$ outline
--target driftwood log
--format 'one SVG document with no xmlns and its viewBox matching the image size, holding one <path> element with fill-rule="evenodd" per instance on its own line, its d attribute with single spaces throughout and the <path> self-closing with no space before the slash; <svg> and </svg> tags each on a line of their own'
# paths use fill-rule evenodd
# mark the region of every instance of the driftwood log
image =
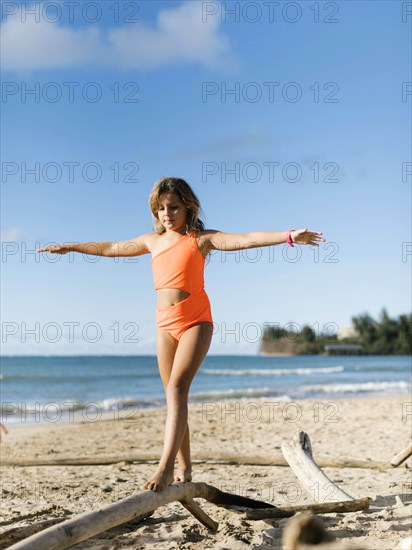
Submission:
<svg viewBox="0 0 412 550">
<path fill-rule="evenodd" d="M 34 459 L 6 459 L 0 461 L 2 466 L 24 467 L 39 466 L 75 466 L 104 465 L 122 463 L 139 463 L 158 462 L 158 455 L 140 453 L 134 454 L 107 456 L 98 457 L 94 456 L 76 457 L 66 457 L 50 459 L 49 457 Z M 245 455 L 235 455 L 227 453 L 215 453 L 212 459 L 208 453 L 202 453 L 198 452 L 192 460 L 193 464 L 205 463 L 212 464 L 238 464 L 247 465 L 288 467 L 289 465 L 283 455 L 277 455 L 270 457 L 264 457 Z M 373 469 L 383 471 L 392 468 L 387 462 L 359 460 L 353 459 L 323 459 L 318 461 L 319 467 L 346 468 L 354 468 Z"/>
<path fill-rule="evenodd" d="M 267 509 L 252 510 L 245 512 L 245 519 L 252 520 L 257 520 L 273 518 L 285 518 L 293 516 L 299 512 L 311 512 L 315 514 L 334 513 L 350 512 L 364 510 L 369 508 L 370 498 L 367 497 L 359 499 L 355 499 L 350 501 L 336 502 L 332 502 L 302 505 L 286 506 L 280 508 L 276 507 Z"/>
<path fill-rule="evenodd" d="M 359 547 L 350 545 L 336 541 L 334 536 L 326 531 L 320 518 L 313 516 L 313 512 L 320 513 L 359 511 L 369 507 L 369 498 L 355 499 L 341 489 L 326 476 L 313 459 L 311 443 L 308 435 L 304 432 L 298 432 L 290 443 L 283 443 L 282 448 L 285 457 L 304 489 L 316 500 L 318 504 L 302 506 L 303 513 L 299 513 L 289 521 L 285 528 L 283 536 L 283 550 L 360 550 Z M 268 510 L 266 517 L 270 517 L 272 511 Z M 291 511 L 296 511 L 297 507 L 290 507 Z"/>
<path fill-rule="evenodd" d="M 235 506 L 251 508 L 271 508 L 271 504 L 224 492 L 208 484 L 186 482 L 188 483 L 174 483 L 161 492 L 145 491 L 130 496 L 118 502 L 104 506 L 97 510 L 83 513 L 44 530 L 11 546 L 8 550 L 62 550 L 68 548 L 101 532 L 138 518 L 143 518 L 159 507 L 175 501 L 179 501 L 188 510 L 204 525 L 212 532 L 216 532 L 218 527 L 217 523 L 205 513 L 193 499 L 198 498 L 203 498 L 215 504 L 223 506 Z"/>
<path fill-rule="evenodd" d="M 411 456 L 412 456 L 412 444 L 405 448 L 393 457 L 390 462 L 391 466 L 396 467 L 403 463 L 406 460 Z"/>
<path fill-rule="evenodd" d="M 290 443 L 282 443 L 282 451 L 286 459 L 302 486 L 313 499 L 317 502 L 336 502 L 351 501 L 355 499 L 342 490 L 325 475 L 313 459 L 312 450 L 310 439 L 307 433 L 301 431 L 297 433 Z"/>
</svg>

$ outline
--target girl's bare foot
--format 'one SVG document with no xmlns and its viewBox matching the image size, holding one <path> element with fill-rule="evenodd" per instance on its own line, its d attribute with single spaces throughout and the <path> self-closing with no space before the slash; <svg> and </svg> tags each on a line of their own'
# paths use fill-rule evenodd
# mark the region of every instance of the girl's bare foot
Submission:
<svg viewBox="0 0 412 550">
<path fill-rule="evenodd" d="M 179 467 L 174 477 L 174 481 L 179 482 L 188 482 L 192 480 L 192 478 L 191 467 L 185 468 L 181 468 Z"/>
<path fill-rule="evenodd" d="M 144 488 L 151 490 L 155 492 L 161 492 L 170 485 L 173 481 L 173 471 L 166 471 L 162 469 L 158 469 L 152 477 L 145 483 Z"/>
</svg>

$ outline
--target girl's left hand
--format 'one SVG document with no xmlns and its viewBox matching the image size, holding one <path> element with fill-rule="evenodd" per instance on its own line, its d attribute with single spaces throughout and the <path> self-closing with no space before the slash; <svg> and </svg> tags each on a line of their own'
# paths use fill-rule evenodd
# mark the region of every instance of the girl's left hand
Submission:
<svg viewBox="0 0 412 550">
<path fill-rule="evenodd" d="M 324 242 L 327 240 L 318 236 L 323 234 L 323 232 L 314 231 L 310 231 L 306 228 L 297 230 L 291 232 L 291 239 L 295 244 L 310 245 L 319 246 L 316 241 Z"/>
</svg>

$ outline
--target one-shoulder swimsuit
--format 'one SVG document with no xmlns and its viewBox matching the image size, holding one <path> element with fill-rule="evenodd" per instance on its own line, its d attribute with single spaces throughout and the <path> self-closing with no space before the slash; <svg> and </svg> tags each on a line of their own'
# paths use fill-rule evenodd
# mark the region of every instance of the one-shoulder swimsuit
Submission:
<svg viewBox="0 0 412 550">
<path fill-rule="evenodd" d="M 156 322 L 157 326 L 169 332 L 176 340 L 180 340 L 183 333 L 189 328 L 203 322 L 213 323 L 210 302 L 204 288 L 204 273 L 205 259 L 197 244 L 195 231 L 191 231 L 167 248 L 152 257 L 152 265 L 155 289 L 174 288 L 182 290 L 189 294 L 184 299 L 166 308 L 156 308 Z"/>
</svg>

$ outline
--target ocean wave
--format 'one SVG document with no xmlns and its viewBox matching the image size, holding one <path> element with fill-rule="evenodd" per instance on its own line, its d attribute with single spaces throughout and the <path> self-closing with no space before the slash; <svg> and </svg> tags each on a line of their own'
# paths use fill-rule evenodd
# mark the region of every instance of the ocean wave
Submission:
<svg viewBox="0 0 412 550">
<path fill-rule="evenodd" d="M 379 372 L 388 372 L 389 369 L 391 373 L 395 372 L 402 372 L 406 371 L 404 366 L 389 365 L 385 366 L 379 365 L 380 366 L 374 365 L 366 365 L 364 366 L 355 366 L 353 370 L 359 372 L 366 372 L 370 373 Z"/>
<path fill-rule="evenodd" d="M 245 369 L 241 370 L 237 369 L 204 369 L 200 372 L 204 374 L 229 376 L 268 375 L 272 375 L 277 376 L 294 374 L 297 375 L 326 374 L 342 372 L 345 370 L 343 366 L 339 366 L 335 367 L 315 368 L 278 369 Z"/>
<path fill-rule="evenodd" d="M 190 400 L 197 401 L 208 399 L 226 399 L 258 397 L 275 397 L 280 400 L 288 400 L 291 398 L 287 395 L 277 395 L 276 391 L 272 389 L 266 388 L 256 389 L 258 388 L 238 388 L 240 389 L 219 390 L 194 393 L 190 394 Z"/>
<path fill-rule="evenodd" d="M 45 420 L 54 418 L 65 417 L 72 414 L 84 411 L 89 416 L 96 416 L 102 413 L 128 410 L 133 409 L 137 412 L 140 408 L 157 407 L 164 405 L 165 398 L 142 399 L 138 400 L 134 397 L 124 397 L 122 398 L 110 398 L 88 402 L 69 400 L 58 402 L 2 402 L 0 406 L 0 412 L 4 421 L 14 417 L 19 417 L 25 421 L 29 422 L 31 421 L 35 422 L 42 418 Z"/>
<path fill-rule="evenodd" d="M 408 390 L 411 386 L 410 382 L 402 381 L 374 381 L 376 382 L 349 383 L 313 385 L 305 386 L 304 391 L 310 393 L 314 392 L 325 393 L 347 393 L 370 392 L 377 392 L 391 390 Z"/>
</svg>

